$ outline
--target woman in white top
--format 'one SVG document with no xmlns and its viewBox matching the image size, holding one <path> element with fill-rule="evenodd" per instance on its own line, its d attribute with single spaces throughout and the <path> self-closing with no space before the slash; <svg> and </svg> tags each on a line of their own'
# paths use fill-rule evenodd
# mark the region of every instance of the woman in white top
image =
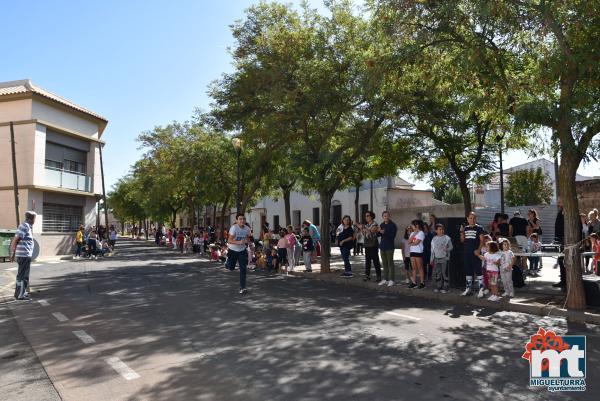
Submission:
<svg viewBox="0 0 600 401">
<path fill-rule="evenodd" d="M 423 240 L 425 239 L 425 235 L 423 231 L 423 222 L 419 220 L 414 220 L 410 223 L 413 230 L 409 238 L 411 263 L 413 268 L 412 273 L 412 280 L 408 287 L 413 288 L 417 287 L 420 289 L 425 288 L 424 279 L 423 254 Z M 417 270 L 419 274 L 420 282 L 417 286 L 416 281 Z"/>
</svg>

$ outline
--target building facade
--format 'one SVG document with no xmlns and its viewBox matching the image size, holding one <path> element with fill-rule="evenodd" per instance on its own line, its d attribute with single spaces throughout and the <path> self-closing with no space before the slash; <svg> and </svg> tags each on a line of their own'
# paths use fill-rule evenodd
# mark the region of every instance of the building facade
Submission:
<svg viewBox="0 0 600 401">
<path fill-rule="evenodd" d="M 107 124 L 106 119 L 35 85 L 28 80 L 0 82 L 0 144 L 0 200 L 0 229 L 15 229 L 16 223 L 10 125 L 12 121 L 14 132 L 19 205 L 21 218 L 25 210 L 32 210 L 39 214 L 33 229 L 37 256 L 46 256 L 70 253 L 72 247 L 73 235 L 79 225 L 91 226 L 96 225 L 97 203 L 102 194 L 100 160 L 100 147 L 105 143 L 100 139 Z"/>
<path fill-rule="evenodd" d="M 556 172 L 555 163 L 545 158 L 535 160 L 503 170 L 504 176 L 504 180 L 505 190 L 508 186 L 508 178 L 513 172 L 541 168 L 545 175 L 547 175 L 552 185 L 553 192 L 551 204 L 556 204 L 557 195 L 556 184 Z M 489 184 L 481 185 L 474 188 L 475 193 L 474 198 L 475 205 L 479 207 L 500 207 L 500 175 L 499 172 L 493 175 Z M 577 182 L 588 180 L 596 177 L 588 177 L 577 174 L 576 179 Z"/>
<path fill-rule="evenodd" d="M 415 190 L 414 185 L 398 177 L 384 177 L 373 181 L 373 203 L 372 208 L 377 220 L 381 220 L 382 213 L 386 210 L 392 211 L 416 207 L 426 207 L 445 204 L 433 198 L 433 192 L 429 190 Z M 247 212 L 247 221 L 251 228 L 258 233 L 265 222 L 272 229 L 286 226 L 285 207 L 283 199 L 263 198 Z M 290 198 L 291 224 L 297 228 L 306 218 L 319 227 L 321 220 L 321 205 L 318 193 L 306 194 L 298 192 L 292 192 Z M 337 226 L 344 215 L 349 215 L 355 221 L 356 207 L 356 188 L 351 188 L 334 193 L 330 213 L 330 222 Z M 362 185 L 358 189 L 358 200 L 359 220 L 362 221 L 365 212 L 371 209 L 371 181 L 362 181 Z M 232 224 L 235 212 L 233 209 L 231 219 Z"/>
</svg>

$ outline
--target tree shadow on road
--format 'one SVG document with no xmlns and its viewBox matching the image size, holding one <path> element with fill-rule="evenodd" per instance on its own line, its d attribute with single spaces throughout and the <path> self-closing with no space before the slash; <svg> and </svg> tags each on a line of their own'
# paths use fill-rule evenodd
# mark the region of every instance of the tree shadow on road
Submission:
<svg viewBox="0 0 600 401">
<path fill-rule="evenodd" d="M 556 320 L 478 309 L 479 319 L 472 319 L 473 309 L 467 306 L 448 308 L 441 304 L 306 279 L 249 275 L 251 293 L 244 297 L 237 294 L 237 274 L 183 256 L 178 264 L 166 263 L 163 249 L 127 244 L 120 245 L 122 266 L 43 279 L 36 285 L 52 305 L 68 307 L 73 317 L 68 329 L 43 315 L 48 313 L 40 308 L 25 314 L 23 325 L 35 339 L 44 363 L 65 365 L 62 380 L 77 378 L 94 383 L 102 383 L 114 377 L 114 372 L 102 362 L 67 367 L 71 361 L 95 351 L 95 362 L 116 355 L 142 375 L 152 375 L 153 380 L 143 384 L 129 400 L 444 400 L 513 400 L 517 399 L 568 400 L 569 396 L 528 389 L 529 370 L 527 362 L 520 358 L 527 340 L 541 324 L 565 332 L 567 327 Z M 599 366 L 597 330 L 589 329 L 596 337 L 588 338 L 588 392 L 571 399 L 592 399 L 593 389 L 600 378 L 593 366 Z M 401 307 L 433 311 L 439 320 L 413 320 L 386 317 L 385 311 Z M 97 341 L 92 351 L 76 341 L 56 341 L 77 326 L 84 327 Z M 154 261 L 144 266 L 128 265 L 129 260 Z M 169 262 L 178 256 L 168 254 Z M 137 257 L 125 256 L 133 251 Z"/>
</svg>

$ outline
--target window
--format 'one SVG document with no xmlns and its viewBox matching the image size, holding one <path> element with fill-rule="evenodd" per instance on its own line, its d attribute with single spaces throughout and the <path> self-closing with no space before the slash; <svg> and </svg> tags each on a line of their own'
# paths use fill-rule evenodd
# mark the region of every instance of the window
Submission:
<svg viewBox="0 0 600 401">
<path fill-rule="evenodd" d="M 316 208 L 313 208 L 312 217 L 312 223 L 315 225 L 319 225 L 320 223 L 320 210 L 317 206 Z"/>
<path fill-rule="evenodd" d="M 292 225 L 295 227 L 297 227 L 301 225 L 301 212 L 300 210 L 296 210 L 292 212 Z"/>
<path fill-rule="evenodd" d="M 365 221 L 365 216 L 367 211 L 369 211 L 369 205 L 367 204 L 361 204 L 360 207 L 360 214 L 359 221 Z"/>
<path fill-rule="evenodd" d="M 46 158 L 45 163 L 46 168 L 49 168 L 55 170 L 62 170 L 63 168 L 63 163 L 59 161 L 51 160 L 47 159 Z"/>
<path fill-rule="evenodd" d="M 83 175 L 87 174 L 86 173 L 86 168 L 85 164 L 78 162 L 64 159 L 64 170 L 73 173 Z"/>
<path fill-rule="evenodd" d="M 43 203 L 43 217 L 42 232 L 75 232 L 82 223 L 83 209 L 81 206 L 62 205 L 61 204 Z"/>
<path fill-rule="evenodd" d="M 50 169 L 59 170 L 63 170 L 70 173 L 82 175 L 86 175 L 87 152 L 50 142 L 46 142 L 45 166 Z"/>
<path fill-rule="evenodd" d="M 280 230 L 281 227 L 280 226 L 279 215 L 274 215 L 273 218 L 273 228 L 276 232 Z"/>
</svg>

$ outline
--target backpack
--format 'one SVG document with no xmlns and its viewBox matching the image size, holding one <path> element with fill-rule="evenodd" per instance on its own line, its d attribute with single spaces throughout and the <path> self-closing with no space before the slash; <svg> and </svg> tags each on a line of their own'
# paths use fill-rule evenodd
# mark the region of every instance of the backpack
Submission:
<svg viewBox="0 0 600 401">
<path fill-rule="evenodd" d="M 523 271 L 521 267 L 517 265 L 513 265 L 512 275 L 513 285 L 516 288 L 521 288 L 525 286 L 526 285 L 523 276 Z"/>
</svg>

